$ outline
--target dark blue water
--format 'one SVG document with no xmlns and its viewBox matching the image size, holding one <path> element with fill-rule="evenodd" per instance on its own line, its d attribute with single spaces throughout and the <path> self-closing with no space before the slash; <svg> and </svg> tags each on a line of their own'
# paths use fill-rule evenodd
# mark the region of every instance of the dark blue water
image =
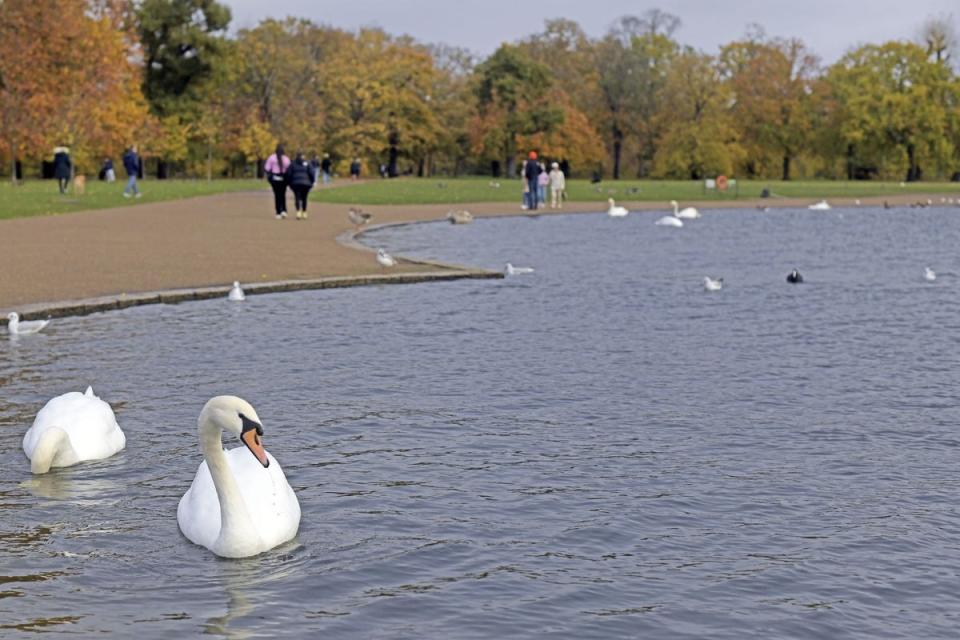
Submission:
<svg viewBox="0 0 960 640">
<path fill-rule="evenodd" d="M 374 232 L 368 241 L 398 252 L 498 268 L 506 262 L 537 268 L 535 274 L 505 279 L 254 296 L 239 304 L 224 300 L 142 308 L 55 321 L 45 334 L 0 341 L 0 503 L 0 637 L 20 638 L 39 632 L 155 637 L 504 638 L 955 638 L 960 612 L 960 522 L 956 484 L 960 417 L 953 391 L 958 381 L 960 211 L 860 210 L 709 213 L 680 230 L 654 227 L 655 214 L 483 220 L 465 226 L 421 225 Z M 223 392 L 246 397 L 264 420 L 266 446 L 283 465 L 304 511 L 296 541 L 253 559 L 227 562 L 190 543 L 177 531 L 176 506 L 201 460 L 194 424 L 204 401 Z M 116 457 L 32 478 L 19 440 L 46 399 L 88 385 L 114 406 L 129 447 Z M 703 291 L 705 275 L 725 277 L 722 292 Z M 794 266 L 807 278 L 801 287 L 784 283 Z M 933 284 L 922 279 L 927 264 L 940 274 Z"/>
</svg>

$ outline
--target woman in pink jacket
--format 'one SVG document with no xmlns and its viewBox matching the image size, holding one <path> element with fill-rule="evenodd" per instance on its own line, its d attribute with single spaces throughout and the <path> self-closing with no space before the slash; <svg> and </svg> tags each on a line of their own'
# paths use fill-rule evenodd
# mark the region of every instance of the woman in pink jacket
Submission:
<svg viewBox="0 0 960 640">
<path fill-rule="evenodd" d="M 290 165 L 291 161 L 284 153 L 284 149 L 282 145 L 277 145 L 275 153 L 268 157 L 264 166 L 264 170 L 268 181 L 273 189 L 275 200 L 276 217 L 278 220 L 286 218 L 286 195 L 287 183 L 285 174 Z"/>
</svg>

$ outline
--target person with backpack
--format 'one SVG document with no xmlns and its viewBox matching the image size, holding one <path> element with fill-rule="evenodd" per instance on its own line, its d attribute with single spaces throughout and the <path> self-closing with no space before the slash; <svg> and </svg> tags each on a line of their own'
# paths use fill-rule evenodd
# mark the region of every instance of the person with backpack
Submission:
<svg viewBox="0 0 960 640">
<path fill-rule="evenodd" d="M 278 144 L 274 153 L 268 157 L 264 165 L 264 169 L 267 179 L 270 184 L 274 194 L 275 202 L 276 219 L 280 220 L 286 218 L 286 190 L 287 186 L 286 173 L 291 163 L 290 159 L 285 155 L 283 146 Z"/>
<path fill-rule="evenodd" d="M 301 152 L 297 152 L 296 156 L 285 172 L 286 183 L 290 185 L 295 197 L 296 219 L 307 219 L 307 198 L 310 190 L 316 181 L 316 175 L 310 163 L 305 160 Z"/>
</svg>

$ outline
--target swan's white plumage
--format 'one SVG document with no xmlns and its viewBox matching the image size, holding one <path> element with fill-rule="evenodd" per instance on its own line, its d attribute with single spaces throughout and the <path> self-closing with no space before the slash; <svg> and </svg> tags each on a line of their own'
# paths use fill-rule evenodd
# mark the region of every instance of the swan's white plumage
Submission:
<svg viewBox="0 0 960 640">
<path fill-rule="evenodd" d="M 245 294 L 239 283 L 240 282 L 235 281 L 228 295 L 228 299 L 232 301 L 245 301 Z"/>
<path fill-rule="evenodd" d="M 613 198 L 608 198 L 608 204 L 609 206 L 607 212 L 608 216 L 613 217 L 624 217 L 629 214 L 629 210 L 622 206 L 616 205 Z"/>
<path fill-rule="evenodd" d="M 809 204 L 808 209 L 813 210 L 829 210 L 832 208 L 826 200 L 822 200 L 818 202 L 810 205 Z"/>
<path fill-rule="evenodd" d="M 684 226 L 682 220 L 671 215 L 660 217 L 655 223 L 655 225 L 662 226 L 676 227 L 679 228 Z"/>
<path fill-rule="evenodd" d="M 674 212 L 674 217 L 681 219 L 694 219 L 702 217 L 700 213 L 695 207 L 687 207 L 681 210 L 679 208 L 678 202 L 674 200 L 669 203 L 673 206 Z"/>
<path fill-rule="evenodd" d="M 271 466 L 264 468 L 245 446 L 241 446 L 225 452 L 229 467 L 237 480 L 244 502 L 261 543 L 261 551 L 265 551 L 291 539 L 297 534 L 301 514 L 298 501 L 280 465 L 272 455 L 266 453 Z M 192 542 L 216 552 L 215 545 L 221 529 L 221 515 L 219 501 L 207 461 L 203 460 L 190 487 L 180 500 L 177 512 L 178 523 L 183 534 Z"/>
<path fill-rule="evenodd" d="M 43 469 L 34 472 L 42 473 L 53 467 L 67 467 L 83 461 L 107 458 L 122 450 L 125 446 L 125 435 L 120 428 L 110 405 L 95 395 L 89 386 L 85 393 L 71 392 L 53 398 L 39 411 L 32 425 L 24 436 L 22 445 L 24 452 L 33 464 L 37 449 L 46 432 L 58 429 L 64 431 L 66 436 Z"/>
<path fill-rule="evenodd" d="M 280 466 L 274 457 L 264 450 L 257 434 L 263 433 L 257 413 L 249 403 L 234 396 L 218 396 L 208 401 L 198 419 L 198 433 L 204 457 L 191 485 L 178 504 L 177 517 L 179 528 L 188 539 L 220 556 L 236 558 L 257 555 L 293 538 L 298 530 L 301 513 L 299 503 Z M 241 438 L 247 445 L 225 451 L 222 442 L 223 431 Z M 260 459 L 269 464 L 265 468 Z"/>
</svg>

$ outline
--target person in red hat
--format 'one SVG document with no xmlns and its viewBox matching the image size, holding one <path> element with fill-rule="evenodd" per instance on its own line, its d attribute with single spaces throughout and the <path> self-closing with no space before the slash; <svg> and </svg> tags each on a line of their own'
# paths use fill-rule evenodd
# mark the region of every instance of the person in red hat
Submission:
<svg viewBox="0 0 960 640">
<path fill-rule="evenodd" d="M 524 193 L 527 197 L 526 208 L 535 211 L 538 207 L 538 178 L 541 171 L 540 165 L 537 161 L 537 152 L 531 150 L 528 155 L 528 158 L 524 165 L 524 169 L 523 174 L 528 186 L 528 190 Z"/>
</svg>

